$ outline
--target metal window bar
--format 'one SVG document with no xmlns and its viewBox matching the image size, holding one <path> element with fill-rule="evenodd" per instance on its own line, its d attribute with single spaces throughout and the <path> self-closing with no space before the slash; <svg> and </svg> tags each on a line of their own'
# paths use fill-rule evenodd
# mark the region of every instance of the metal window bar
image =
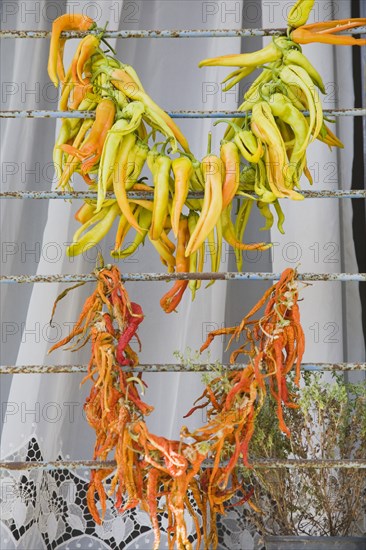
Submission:
<svg viewBox="0 0 366 550">
<path fill-rule="evenodd" d="M 255 468 L 272 469 L 283 468 L 288 468 L 292 469 L 299 468 L 317 468 L 322 469 L 326 468 L 361 469 L 366 469 L 366 460 L 360 459 L 341 459 L 337 460 L 327 459 L 279 459 L 274 458 L 270 459 L 256 459 L 249 462 Z M 41 461 L 23 462 L 14 462 L 0 461 L 0 470 L 30 470 L 41 469 L 46 470 L 69 469 L 116 469 L 116 462 L 112 461 L 72 460 L 58 460 L 45 462 Z M 207 461 L 207 466 L 212 462 Z"/>
<path fill-rule="evenodd" d="M 121 281 L 149 282 L 154 282 L 176 280 L 246 280 L 279 280 L 282 273 L 258 272 L 218 272 L 192 273 L 188 272 L 170 273 L 136 273 L 121 273 Z M 95 274 L 58 274 L 56 275 L 12 275 L 0 277 L 0 284 L 21 283 L 66 283 L 91 282 L 96 280 Z M 345 282 L 349 281 L 362 282 L 366 282 L 366 273 L 311 273 L 299 273 L 296 278 L 300 281 L 340 281 Z"/>
<path fill-rule="evenodd" d="M 0 374 L 66 374 L 85 373 L 89 371 L 87 365 L 73 365 L 14 365 L 0 366 Z M 126 372 L 202 372 L 213 372 L 218 366 L 214 363 L 185 364 L 177 363 L 175 364 L 141 364 L 134 367 L 120 367 L 121 371 Z M 336 372 L 361 371 L 366 371 L 366 363 L 303 363 L 301 367 L 303 371 L 314 372 L 323 372 L 327 371 Z M 233 364 L 225 364 L 221 367 L 226 371 L 234 371 L 246 369 L 247 365 L 242 363 L 237 363 Z"/>
<path fill-rule="evenodd" d="M 54 199 L 93 199 L 97 199 L 97 193 L 92 191 L 76 191 L 68 192 L 55 190 L 53 191 L 14 191 L 0 192 L 0 199 Z M 366 190 L 354 190 L 348 189 L 346 190 L 335 190 L 337 191 L 323 190 L 314 191 L 310 190 L 296 191 L 306 198 L 321 199 L 329 198 L 342 199 L 348 198 L 351 199 L 366 199 Z M 129 199 L 135 199 L 153 200 L 154 195 L 152 191 L 128 191 L 127 195 Z M 199 199 L 204 197 L 204 192 L 190 192 L 187 197 L 189 199 Z M 114 199 L 115 195 L 110 192 L 106 194 L 106 199 Z M 246 194 L 256 198 L 258 197 L 254 192 L 247 191 Z M 243 195 L 236 195 L 235 198 L 239 199 L 243 199 Z"/>
<path fill-rule="evenodd" d="M 109 31 L 105 33 L 105 38 L 180 38 L 286 36 L 286 28 L 254 29 L 180 30 L 165 30 Z M 125 281 L 145 281 L 182 280 L 268 280 L 279 279 L 280 273 L 178 273 L 173 274 L 157 273 L 131 273 L 120 276 Z M 252 461 L 253 468 L 359 468 L 366 469 L 366 460 L 338 460 L 259 459 Z M 85 469 L 115 468 L 115 461 L 102 462 L 94 461 L 70 461 L 58 460 L 46 462 L 0 462 L 0 470 L 61 469 Z M 53 373 L 76 373 L 87 372 L 87 365 L 9 365 L 0 367 L 0 374 Z M 38 275 L 34 276 L 16 275 L 1 277 L 0 283 L 75 282 L 90 282 L 96 279 L 91 273 L 83 275 Z M 0 118 L 94 118 L 96 113 L 77 111 L 70 112 L 41 110 L 19 110 L 15 111 L 0 111 Z M 96 193 L 88 192 L 64 192 L 58 191 L 36 192 L 16 192 L 0 192 L 0 199 L 47 199 L 96 198 Z M 207 372 L 215 369 L 215 364 L 193 364 L 189 365 L 175 364 L 148 364 L 135 367 L 134 372 Z M 190 111 L 171 111 L 167 113 L 173 118 L 239 118 L 247 115 L 239 111 Z M 298 275 L 299 281 L 366 281 L 366 274 L 346 273 L 323 274 L 317 273 L 303 273 Z M 366 363 L 303 363 L 302 368 L 307 372 L 366 370 Z M 366 199 L 366 190 L 312 191 L 302 191 L 303 195 L 308 198 Z M 51 31 L 36 31 L 2 30 L 0 34 L 0 38 L 50 38 Z M 366 109 L 358 108 L 324 110 L 325 116 L 366 116 Z M 80 38 L 94 33 L 73 31 L 61 33 L 64 38 Z M 129 192 L 130 198 L 152 198 L 152 194 Z M 223 365 L 228 370 L 240 370 L 246 368 L 245 364 Z M 358 29 L 352 29 L 349 34 L 366 34 L 366 26 Z M 192 193 L 189 198 L 200 198 L 203 193 Z M 108 195 L 113 199 L 113 194 Z M 128 366 L 123 369 L 128 371 Z"/>
<path fill-rule="evenodd" d="M 48 118 L 89 119 L 95 119 L 95 111 L 78 111 L 42 110 L 12 110 L 10 111 L 0 111 L 0 118 L 18 119 L 19 118 Z M 184 110 L 179 111 L 167 111 L 167 114 L 173 119 L 196 118 L 245 118 L 251 112 L 235 111 L 231 110 L 225 111 Z M 337 117 L 350 116 L 366 116 L 366 108 L 345 108 L 343 109 L 331 109 L 323 111 L 324 116 L 333 116 Z M 305 110 L 301 112 L 307 116 L 310 112 Z"/>
<path fill-rule="evenodd" d="M 165 30 L 109 30 L 104 33 L 104 38 L 118 38 L 120 39 L 133 38 L 221 38 L 271 36 L 287 36 L 287 28 L 266 28 L 244 29 L 202 29 L 196 30 L 192 29 L 176 30 L 169 29 Z M 0 38 L 26 38 L 30 39 L 41 38 L 50 38 L 52 31 L 14 30 L 4 30 L 0 32 Z M 65 38 L 82 38 L 90 34 L 97 34 L 98 31 L 66 31 L 60 35 Z M 355 35 L 366 33 L 366 27 L 361 27 L 348 30 L 346 34 Z"/>
</svg>

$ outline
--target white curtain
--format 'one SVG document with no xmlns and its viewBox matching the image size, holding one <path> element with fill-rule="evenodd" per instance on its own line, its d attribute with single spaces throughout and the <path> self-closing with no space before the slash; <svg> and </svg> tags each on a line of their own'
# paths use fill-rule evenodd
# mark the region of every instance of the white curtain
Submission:
<svg viewBox="0 0 366 550">
<path fill-rule="evenodd" d="M 152 548 L 152 538 L 148 518 L 139 511 L 120 517 L 110 507 L 105 525 L 98 529 L 87 517 L 84 499 L 89 471 L 75 472 L 9 471 L 2 473 L 1 530 L 1 549 Z M 23 460 L 90 459 L 95 435 L 83 417 L 82 407 L 89 388 L 87 383 L 80 389 L 81 374 L 7 376 L 2 385 L 2 460 Z M 120 59 L 134 66 L 149 94 L 166 110 L 194 109 L 217 110 L 237 108 L 238 94 L 222 94 L 219 83 L 228 70 L 213 68 L 197 69 L 198 60 L 224 53 L 234 53 L 251 47 L 250 39 L 226 38 L 203 39 L 137 39 L 112 41 Z M 257 285 L 218 282 L 207 290 L 200 290 L 193 304 L 186 295 L 177 314 L 164 315 L 158 301 L 168 287 L 166 283 L 137 283 L 125 284 L 132 300 L 141 304 L 146 318 L 139 331 L 143 347 L 139 358 L 142 363 L 175 362 L 173 352 L 199 348 L 208 330 L 231 321 L 238 321 L 259 294 Z M 89 273 L 95 265 L 95 253 L 91 250 L 84 258 L 67 259 L 64 245 L 71 241 L 76 225 L 73 215 L 79 204 L 56 200 L 1 201 L 2 274 Z M 64 351 L 46 355 L 52 343 L 67 334 L 92 286 L 88 284 L 76 290 L 59 305 L 52 330 L 48 325 L 52 304 L 65 285 L 46 284 L 2 286 L 2 364 L 86 364 L 88 350 L 74 354 Z M 247 262 L 246 270 L 272 269 L 277 272 L 289 265 L 299 265 L 300 271 L 357 271 L 350 225 L 350 207 L 335 200 L 310 200 L 299 204 L 282 201 L 286 216 L 285 237 L 272 230 L 271 238 L 276 244 L 273 255 L 262 258 L 263 264 Z M 102 26 L 108 21 L 112 29 L 225 28 L 285 26 L 287 1 L 276 6 L 264 1 L 197 2 L 168 0 L 128 1 L 103 0 L 84 4 L 84 9 Z M 364 360 L 357 285 L 350 283 L 345 293 L 341 283 L 315 283 L 303 291 L 302 317 L 307 339 L 306 361 L 346 361 L 345 352 L 349 348 L 349 360 Z M 52 147 L 58 127 L 54 119 L 2 121 L 2 190 L 48 190 L 55 187 L 51 165 Z M 1 55 L 3 71 L 3 109 L 57 109 L 57 100 L 46 74 L 49 40 L 3 40 Z M 177 437 L 182 418 L 201 391 L 200 375 L 195 374 L 161 374 L 146 375 L 149 387 L 146 398 L 156 408 L 150 419 L 150 427 L 155 433 Z M 338 155 L 318 143 L 309 149 L 309 166 L 314 176 L 314 189 L 348 188 L 352 153 L 352 119 L 344 119 L 337 129 L 347 148 Z M 310 46 L 305 50 L 333 92 L 324 108 L 353 106 L 353 92 L 349 62 L 350 48 L 335 52 L 330 46 Z M 3 2 L 3 29 L 49 29 L 53 18 L 69 10 L 80 11 L 81 3 L 71 1 Z M 198 159 L 205 154 L 208 132 L 213 126 L 213 120 L 178 121 Z M 127 272 L 158 272 L 163 270 L 155 251 L 147 244 L 130 259 L 120 263 L 121 270 Z M 226 533 L 225 548 L 254 548 L 254 537 L 242 532 L 229 539 Z M 223 343 L 217 340 L 211 349 L 212 360 L 223 358 Z M 219 126 L 213 130 L 213 149 L 217 151 L 223 131 Z M 107 262 L 113 239 L 112 235 L 105 239 L 101 249 Z M 350 1 L 333 4 L 348 17 Z M 325 13 L 331 2 L 317 2 L 320 19 Z M 250 236 L 257 239 L 258 219 L 253 216 Z M 66 58 L 69 62 L 76 43 L 71 40 L 66 49 Z M 228 254 L 221 266 L 222 271 L 234 267 Z M 198 413 L 186 424 L 197 425 L 202 421 Z"/>
<path fill-rule="evenodd" d="M 79 504 L 77 496 L 90 475 L 85 471 L 61 484 L 53 483 L 51 474 L 40 472 L 7 474 L 3 482 L 4 491 L 3 520 L 14 518 L 16 538 L 10 529 L 11 521 L 2 523 L 2 548 L 77 547 L 85 548 L 111 547 L 133 538 L 130 548 L 149 547 L 146 537 L 139 541 L 136 523 L 148 530 L 149 520 L 141 514 L 133 519 L 115 517 L 112 511 L 104 527 L 87 536 L 88 526 L 84 517 L 85 501 Z M 89 389 L 88 384 L 78 389 L 83 375 L 21 375 L 12 377 L 3 417 L 2 456 L 24 458 L 37 446 L 44 460 L 54 460 L 61 456 L 66 459 L 90 459 L 95 436 L 83 418 L 82 406 Z M 165 109 L 221 109 L 221 95 L 211 90 L 221 78 L 216 69 L 197 69 L 199 59 L 217 55 L 226 48 L 230 51 L 240 51 L 240 39 L 150 40 L 119 40 L 114 43 L 119 58 L 135 67 L 149 94 Z M 65 243 L 70 242 L 77 223 L 72 219 L 78 204 L 56 200 L 52 201 L 16 201 L 3 203 L 2 229 L 8 257 L 2 273 L 89 273 L 95 265 L 95 254 L 91 252 L 83 258 L 72 260 L 65 257 Z M 52 304 L 65 285 L 37 284 L 32 287 L 5 287 L 3 294 L 3 324 L 6 343 L 3 364 L 40 364 L 86 363 L 88 352 L 74 354 L 62 351 L 46 356 L 52 341 L 65 335 L 77 317 L 83 302 L 93 288 L 89 283 L 60 304 L 53 331 L 48 326 Z M 160 308 L 159 299 L 169 286 L 165 283 L 130 283 L 126 285 L 131 298 L 141 304 L 146 318 L 139 332 L 143 346 L 140 361 L 146 363 L 176 362 L 174 351 L 184 352 L 188 345 L 195 351 L 200 347 L 205 324 L 224 322 L 226 283 L 220 283 L 199 292 L 194 303 L 184 299 L 178 313 L 167 316 Z M 103 1 L 90 3 L 88 12 L 101 27 L 109 20 L 109 28 L 217 28 L 224 27 L 219 14 L 208 14 L 206 24 L 202 20 L 201 3 L 166 1 L 132 2 Z M 56 127 L 54 120 L 7 121 L 3 126 L 2 157 L 9 174 L 20 165 L 29 170 L 39 162 L 41 175 L 38 181 L 28 176 L 22 180 L 18 172 L 4 181 L 4 190 L 25 189 L 51 189 L 51 182 L 42 176 L 51 159 Z M 9 97 L 6 109 L 45 108 L 56 109 L 56 101 L 47 101 L 51 91 L 46 73 L 49 40 L 18 40 L 4 43 L 4 81 L 24 84 L 24 90 L 40 89 L 40 96 L 21 97 L 19 92 Z M 157 408 L 149 420 L 152 431 L 177 438 L 182 418 L 201 391 L 200 375 L 196 374 L 155 374 L 146 377 L 149 387 L 146 399 Z M 19 10 L 5 21 L 7 28 L 49 28 L 54 15 L 54 2 L 26 2 L 27 15 Z M 147 244 L 130 259 L 120 264 L 121 271 L 158 272 L 164 270 L 155 251 Z M 205 155 L 208 131 L 213 127 L 210 120 L 182 122 L 181 126 L 198 158 Z M 17 488 L 24 475 L 37 493 L 36 499 L 18 497 Z M 57 3 L 60 13 L 77 8 L 74 2 Z M 101 248 L 107 262 L 113 236 L 109 236 Z M 212 348 L 212 357 L 221 358 L 222 345 L 218 342 Z M 236 109 L 235 97 L 228 97 L 224 106 L 228 109 Z M 40 10 L 40 18 L 34 22 L 30 14 L 32 3 L 35 10 Z M 25 255 L 35 244 L 40 250 L 39 256 Z M 69 61 L 75 42 L 69 42 L 65 55 Z M 214 148 L 218 146 L 222 128 L 215 132 Z M 72 529 L 75 541 L 62 543 Z M 188 425 L 198 425 L 202 418 L 198 415 Z M 68 503 L 66 513 L 60 504 L 62 498 Z M 24 524 L 24 534 L 18 529 Z"/>
</svg>

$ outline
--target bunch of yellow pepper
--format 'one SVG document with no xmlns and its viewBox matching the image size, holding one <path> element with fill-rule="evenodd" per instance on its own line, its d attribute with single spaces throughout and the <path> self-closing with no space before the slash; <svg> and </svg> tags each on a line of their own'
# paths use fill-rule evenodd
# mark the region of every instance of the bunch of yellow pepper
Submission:
<svg viewBox="0 0 366 550">
<path fill-rule="evenodd" d="M 304 196 L 296 191 L 303 173 L 312 184 L 311 175 L 307 167 L 306 153 L 308 145 L 317 138 L 330 146 L 343 147 L 343 145 L 324 122 L 323 113 L 318 91 L 324 94 L 325 89 L 321 76 L 302 52 L 300 44 L 315 42 L 344 45 L 365 45 L 366 40 L 347 36 L 334 36 L 338 32 L 366 24 L 364 19 L 341 20 L 305 25 L 314 4 L 314 0 L 298 0 L 290 11 L 288 18 L 288 37 L 274 37 L 271 43 L 259 51 L 247 54 L 229 55 L 203 60 L 199 66 L 222 66 L 239 67 L 224 79 L 225 91 L 262 66 L 262 71 L 245 94 L 243 103 L 239 107 L 240 111 L 247 113 L 247 117 L 231 121 L 224 137 L 237 145 L 244 160 L 248 163 L 245 175 L 246 190 L 254 191 L 259 197 L 257 205 L 267 221 L 265 228 L 270 228 L 274 220 L 268 204 L 273 204 L 279 217 L 278 228 L 282 232 L 283 215 L 278 200 L 286 197 L 296 200 L 302 200 Z M 236 224 L 239 240 L 243 230 L 241 221 L 246 217 L 239 215 Z M 249 199 L 241 207 L 243 212 L 251 208 Z M 237 254 L 238 270 L 242 265 L 241 254 Z"/>
<path fill-rule="evenodd" d="M 365 20 L 336 21 L 314 25 L 305 25 L 315 0 L 298 0 L 289 14 L 288 37 L 274 37 L 269 45 L 255 53 L 223 56 L 202 61 L 199 66 L 218 65 L 239 67 L 226 78 L 226 90 L 261 66 L 262 71 L 245 95 L 239 110 L 246 113 L 246 117 L 230 121 L 220 148 L 220 156 L 211 154 L 210 137 L 207 156 L 200 162 L 191 153 L 187 140 L 170 116 L 152 100 L 145 90 L 135 70 L 102 50 L 103 30 L 98 30 L 91 19 L 80 14 L 63 15 L 54 22 L 48 68 L 50 77 L 56 86 L 62 84 L 60 106 L 62 110 L 95 111 L 95 118 L 64 119 L 54 149 L 54 163 L 60 189 L 72 190 L 71 178 L 76 172 L 81 175 L 91 190 L 97 192 L 97 200 L 86 200 L 75 216 L 82 225 L 75 233 L 66 254 L 75 256 L 98 244 L 108 234 L 117 218 L 118 224 L 112 256 L 122 260 L 133 254 L 148 237 L 169 272 L 202 272 L 207 248 L 211 261 L 211 272 L 217 272 L 220 266 L 223 239 L 235 249 L 238 271 L 243 267 L 242 250 L 266 250 L 271 244 L 261 242 L 252 244 L 243 243 L 245 229 L 254 201 L 267 222 L 264 229 L 269 229 L 273 223 L 272 204 L 278 216 L 278 228 L 282 233 L 284 217 L 278 199 L 285 198 L 302 200 L 304 196 L 297 191 L 303 172 L 312 184 L 306 158 L 307 146 L 317 138 L 330 146 L 344 147 L 325 123 L 318 91 L 325 92 L 321 76 L 302 53 L 300 44 L 315 41 L 342 44 L 363 44 L 366 40 L 334 35 L 338 31 L 364 24 Z M 80 41 L 68 71 L 64 71 L 62 30 L 94 31 Z M 191 288 L 193 299 L 200 281 L 178 281 L 160 302 L 166 312 L 174 311 L 187 287 Z M 234 223 L 231 215 L 232 201 L 237 194 L 243 197 Z M 152 183 L 147 185 L 140 176 L 146 164 L 151 173 Z M 131 227 L 137 232 L 133 242 L 123 248 Z M 189 192 L 203 192 L 203 198 L 189 198 Z M 176 244 L 168 237 L 171 230 L 177 240 Z M 127 192 L 139 192 L 140 198 L 134 198 Z M 116 195 L 112 200 L 106 196 L 111 190 Z"/>
<path fill-rule="evenodd" d="M 200 163 L 191 153 L 186 139 L 172 119 L 147 94 L 133 68 L 104 53 L 100 47 L 104 31 L 89 35 L 81 40 L 68 70 L 63 69 L 63 53 L 64 39 L 59 37 L 64 29 L 92 30 L 96 27 L 91 19 L 76 14 L 62 16 L 54 22 L 48 70 L 55 85 L 62 81 L 60 108 L 64 110 L 95 111 L 95 119 L 64 119 L 54 149 L 54 161 L 60 189 L 72 190 L 72 178 L 75 173 L 80 174 L 91 190 L 97 192 L 97 200 L 86 200 L 75 216 L 81 224 L 67 250 L 69 256 L 79 255 L 100 242 L 111 229 L 117 218 L 118 222 L 114 249 L 110 252 L 114 258 L 123 259 L 133 254 L 148 237 L 169 272 L 202 272 L 207 246 L 210 252 L 212 272 L 219 271 L 223 239 L 238 249 L 265 249 L 270 245 L 263 243 L 245 245 L 236 238 L 230 214 L 232 200 L 240 188 L 240 158 L 237 144 L 223 141 L 219 158 L 209 152 Z M 178 281 L 160 302 L 166 312 L 174 311 L 188 285 L 194 297 L 200 281 Z M 142 183 L 141 175 L 146 164 L 151 173 L 151 184 Z M 128 191 L 153 195 L 153 200 L 130 197 Z M 127 236 L 132 227 L 136 232 L 133 242 L 124 247 Z M 190 199 L 187 194 L 198 191 L 204 194 L 203 199 Z M 171 230 L 177 240 L 176 244 L 168 237 Z M 158 142 L 156 135 L 159 131 L 165 141 Z M 116 197 L 111 199 L 106 196 L 111 190 Z"/>
</svg>

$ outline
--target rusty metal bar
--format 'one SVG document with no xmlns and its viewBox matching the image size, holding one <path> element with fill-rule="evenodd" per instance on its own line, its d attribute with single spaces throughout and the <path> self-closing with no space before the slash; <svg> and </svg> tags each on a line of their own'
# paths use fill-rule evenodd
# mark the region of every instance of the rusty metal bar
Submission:
<svg viewBox="0 0 366 550">
<path fill-rule="evenodd" d="M 196 29 L 173 30 L 169 29 L 165 30 L 109 30 L 104 33 L 104 38 L 120 38 L 124 39 L 129 38 L 213 38 L 218 37 L 222 38 L 266 36 L 287 36 L 287 28 L 279 27 L 281 28 L 231 29 L 204 29 L 194 30 Z M 14 30 L 4 30 L 0 32 L 0 38 L 28 38 L 32 39 L 39 38 L 50 38 L 52 31 Z M 65 38 L 82 38 L 90 34 L 98 34 L 98 30 L 84 32 L 80 31 L 66 31 L 60 35 Z M 353 35 L 357 34 L 365 34 L 366 27 L 361 27 L 348 30 L 347 34 Z"/>
<path fill-rule="evenodd" d="M 236 272 L 226 272 L 216 273 L 212 272 L 200 273 L 139 273 L 121 273 L 121 281 L 156 282 L 174 280 L 270 280 L 279 280 L 282 273 Z M 80 275 L 74 274 L 56 275 L 12 275 L 0 277 L 0 284 L 19 283 L 61 283 L 92 282 L 96 280 L 96 276 L 92 274 L 82 274 Z M 345 281 L 366 282 L 366 273 L 298 273 L 296 278 L 300 281 Z"/>
<path fill-rule="evenodd" d="M 44 199 L 61 199 L 65 200 L 74 199 L 97 199 L 97 193 L 90 191 L 76 191 L 68 192 L 54 190 L 56 191 L 43 191 L 39 192 L 33 191 L 16 191 L 0 192 L 0 199 L 33 199 L 37 200 Z M 366 199 L 366 190 L 361 189 L 357 190 L 338 190 L 334 191 L 326 190 L 311 191 L 311 190 L 297 191 L 306 198 L 327 199 L 331 198 L 342 199 L 348 198 L 351 199 Z M 128 191 L 127 195 L 129 199 L 138 200 L 136 199 L 153 200 L 154 195 L 153 192 L 145 191 Z M 204 192 L 190 192 L 187 197 L 189 199 L 198 199 L 203 198 Z M 115 195 L 112 193 L 106 193 L 106 199 L 114 199 Z M 247 194 L 257 198 L 257 195 L 253 192 L 246 192 Z M 242 195 L 236 195 L 236 198 L 243 199 Z"/>
<path fill-rule="evenodd" d="M 95 119 L 95 111 L 77 111 L 41 110 L 10 110 L 8 111 L 0 111 L 0 118 L 8 118 L 12 119 L 19 118 L 47 118 L 82 119 Z M 214 111 L 192 110 L 181 110 L 179 111 L 167 111 L 168 115 L 174 119 L 183 119 L 187 118 L 191 119 L 212 118 L 244 118 L 251 112 L 235 111 L 230 110 L 226 111 Z M 326 110 L 322 113 L 326 116 L 344 117 L 342 116 L 366 116 L 366 108 L 346 108 L 344 109 L 334 109 Z M 309 111 L 303 111 L 304 115 L 308 115 Z"/>
<path fill-rule="evenodd" d="M 254 468 L 268 469 L 287 468 L 291 469 L 300 468 L 323 468 L 366 469 L 366 460 L 360 459 L 344 459 L 338 460 L 326 459 L 322 460 L 314 459 L 274 459 L 258 459 L 250 461 L 251 466 Z M 116 461 L 107 461 L 77 460 L 73 461 L 69 460 L 46 461 L 16 462 L 0 461 L 0 470 L 31 470 L 40 469 L 53 470 L 66 469 L 70 470 L 85 469 L 115 469 L 116 465 Z"/>
<path fill-rule="evenodd" d="M 10 365 L 6 366 L 0 366 L 0 374 L 55 374 L 66 373 L 71 374 L 87 372 L 87 365 Z M 179 364 L 141 364 L 135 367 L 121 367 L 121 371 L 128 372 L 144 372 L 148 373 L 155 372 L 215 372 L 218 368 L 217 364 Z M 358 370 L 362 371 L 366 369 L 366 363 L 303 363 L 301 367 L 303 371 L 320 372 L 326 371 L 343 372 Z M 247 364 L 239 363 L 233 364 L 224 364 L 220 366 L 226 371 L 233 371 L 242 370 L 247 367 Z"/>
</svg>

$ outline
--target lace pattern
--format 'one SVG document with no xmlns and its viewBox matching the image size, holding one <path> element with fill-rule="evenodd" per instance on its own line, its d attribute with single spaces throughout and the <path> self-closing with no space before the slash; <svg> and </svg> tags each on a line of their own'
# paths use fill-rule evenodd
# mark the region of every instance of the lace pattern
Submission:
<svg viewBox="0 0 366 550">
<path fill-rule="evenodd" d="M 89 473 L 88 469 L 72 470 L 40 470 L 34 469 L 29 471 L 3 470 L 0 475 L 1 481 L 0 505 L 1 549 L 6 550 L 105 550 L 135 550 L 152 550 L 154 538 L 148 514 L 138 509 L 131 510 L 121 515 L 114 508 L 112 499 L 108 499 L 105 520 L 102 526 L 96 525 L 86 506 L 86 493 L 89 482 Z M 239 508 L 228 511 L 227 515 L 219 519 L 219 550 L 264 550 L 260 537 L 246 517 L 245 510 Z M 11 461 L 42 461 L 43 457 L 37 438 L 33 436 L 22 448 L 8 455 L 4 460 Z M 162 529 L 161 549 L 167 548 L 168 544 L 166 535 L 167 519 L 163 514 L 160 518 Z M 194 525 L 188 513 L 186 519 L 191 542 L 195 542 Z"/>
</svg>

